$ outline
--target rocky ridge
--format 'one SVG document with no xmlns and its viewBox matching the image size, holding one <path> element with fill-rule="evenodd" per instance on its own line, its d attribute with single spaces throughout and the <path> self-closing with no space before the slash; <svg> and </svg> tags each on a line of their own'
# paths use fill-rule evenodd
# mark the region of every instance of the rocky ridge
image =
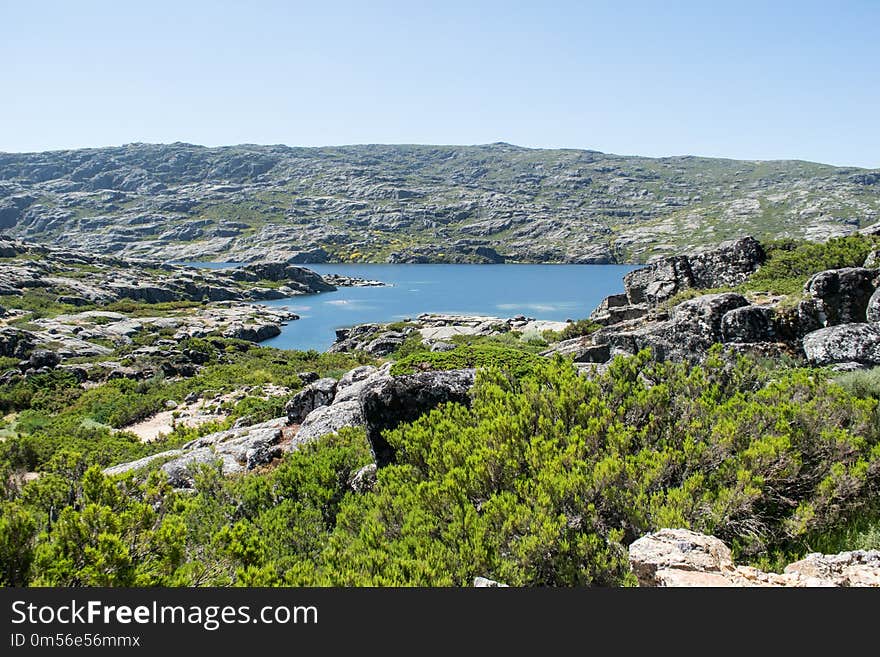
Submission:
<svg viewBox="0 0 880 657">
<path fill-rule="evenodd" d="M 0 238 L 0 297 L 4 304 L 0 313 L 0 356 L 24 358 L 33 350 L 53 352 L 60 361 L 76 358 L 110 356 L 118 346 L 131 345 L 137 336 L 152 333 L 161 336 L 150 348 L 172 348 L 183 339 L 216 335 L 258 343 L 280 334 L 282 325 L 299 318 L 293 313 L 253 302 L 335 290 L 334 286 L 309 269 L 285 262 L 254 262 L 238 268 L 214 270 L 150 261 L 87 254 L 77 250 L 51 248 Z M 31 308 L 55 308 L 53 313 L 37 313 Z M 121 305 L 121 311 L 106 309 L 109 304 Z"/>
<path fill-rule="evenodd" d="M 117 475 L 139 470 L 160 463 L 160 468 L 175 488 L 193 488 L 195 470 L 202 465 L 219 462 L 224 475 L 240 474 L 270 463 L 284 454 L 324 435 L 337 432 L 346 427 L 365 427 L 376 462 L 371 472 L 364 471 L 353 485 L 361 490 L 369 486 L 368 481 L 375 476 L 375 468 L 387 465 L 393 458 L 393 450 L 382 435 L 383 431 L 413 420 L 443 403 L 470 403 L 469 391 L 474 382 L 475 371 L 467 370 L 422 373 L 417 375 L 393 376 L 389 374 L 390 364 L 380 368 L 364 366 L 350 371 L 338 380 L 329 378 L 315 380 L 290 398 L 286 407 L 288 415 L 258 424 L 216 432 L 191 441 L 179 448 L 165 451 L 135 461 L 106 468 L 104 474 Z"/>
<path fill-rule="evenodd" d="M 119 147 L 21 154 L 0 153 L 0 229 L 13 236 L 107 253 L 181 260 L 282 260 L 292 262 L 559 262 L 582 263 L 632 262 L 715 244 L 740 234 L 820 240 L 847 233 L 880 220 L 880 176 L 877 172 L 796 161 L 740 161 L 693 157 L 646 158 L 620 156 L 593 151 L 528 149 L 501 143 L 477 146 L 403 146 L 373 145 L 318 148 L 247 145 L 213 148 L 176 143 L 167 145 L 131 144 Z"/>
<path fill-rule="evenodd" d="M 805 283 L 802 298 L 792 307 L 780 304 L 781 299 L 751 300 L 739 292 L 711 292 L 670 305 L 678 293 L 734 286 L 747 280 L 764 262 L 763 248 L 755 239 L 748 237 L 724 243 L 715 249 L 696 255 L 665 258 L 624 277 L 625 293 L 607 297 L 592 314 L 590 319 L 603 326 L 597 332 L 553 345 L 543 355 L 561 354 L 569 356 L 583 368 L 605 363 L 619 353 L 632 354 L 649 347 L 659 359 L 701 361 L 713 344 L 719 343 L 736 352 L 775 357 L 782 355 L 805 357 L 813 366 L 834 365 L 849 369 L 880 365 L 880 314 L 875 310 L 880 304 L 880 269 L 873 267 L 854 267 L 817 272 Z"/>
</svg>

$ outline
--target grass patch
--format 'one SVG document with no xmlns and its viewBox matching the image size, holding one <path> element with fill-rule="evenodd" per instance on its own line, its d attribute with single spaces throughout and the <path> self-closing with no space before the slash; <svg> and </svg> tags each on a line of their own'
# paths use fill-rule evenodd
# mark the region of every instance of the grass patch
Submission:
<svg viewBox="0 0 880 657">
<path fill-rule="evenodd" d="M 814 274 L 823 270 L 862 266 L 869 253 L 878 246 L 878 240 L 875 236 L 854 235 L 831 239 L 824 243 L 819 243 L 796 240 L 781 240 L 771 241 L 764 244 L 768 259 L 746 282 L 739 286 L 738 290 L 785 295 L 800 295 L 807 280 Z"/>
</svg>

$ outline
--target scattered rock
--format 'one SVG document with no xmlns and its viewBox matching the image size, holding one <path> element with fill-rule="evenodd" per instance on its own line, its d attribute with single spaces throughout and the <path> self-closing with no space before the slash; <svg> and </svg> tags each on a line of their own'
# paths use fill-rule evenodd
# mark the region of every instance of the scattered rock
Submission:
<svg viewBox="0 0 880 657">
<path fill-rule="evenodd" d="M 880 586 L 880 551 L 863 551 L 845 552 L 835 555 L 812 554 L 786 567 L 783 574 L 766 573 L 752 567 L 734 565 L 729 548 L 719 539 L 684 529 L 662 529 L 655 533 L 647 534 L 630 545 L 629 558 L 632 569 L 642 587 L 744 587 L 767 586 L 781 587 L 852 586 Z"/>
<path fill-rule="evenodd" d="M 375 463 L 371 463 L 358 470 L 353 477 L 350 483 L 350 487 L 356 492 L 363 493 L 372 491 L 377 481 L 377 467 Z"/>
</svg>

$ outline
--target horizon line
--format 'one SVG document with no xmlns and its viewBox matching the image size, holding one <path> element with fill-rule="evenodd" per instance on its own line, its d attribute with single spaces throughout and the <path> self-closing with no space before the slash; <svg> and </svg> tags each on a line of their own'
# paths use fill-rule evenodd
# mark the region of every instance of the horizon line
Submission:
<svg viewBox="0 0 880 657">
<path fill-rule="evenodd" d="M 636 158 L 657 160 L 686 158 L 746 162 L 799 162 L 846 169 L 878 170 L 880 166 L 875 167 L 846 164 L 842 165 L 795 157 L 767 158 L 745 158 L 687 153 L 657 156 L 634 154 L 625 154 L 580 147 L 525 146 L 503 141 L 467 144 L 400 142 L 365 142 L 313 145 L 293 145 L 281 142 L 271 143 L 243 142 L 233 144 L 209 145 L 185 141 L 176 140 L 168 142 L 131 141 L 120 144 L 108 144 L 97 146 L 86 146 L 37 150 L 8 151 L 0 150 L 1 155 L 28 155 L 122 148 L 133 146 L 187 146 L 212 150 L 243 147 L 302 149 L 317 150 L 339 148 L 370 147 L 419 147 L 452 148 L 508 147 L 516 149 L 538 151 L 569 151 L 590 153 L 623 158 Z"/>
</svg>

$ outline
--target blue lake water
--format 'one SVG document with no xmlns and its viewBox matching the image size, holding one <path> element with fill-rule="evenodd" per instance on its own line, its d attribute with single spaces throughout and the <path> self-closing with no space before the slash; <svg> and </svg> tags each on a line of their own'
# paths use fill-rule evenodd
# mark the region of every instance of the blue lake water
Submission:
<svg viewBox="0 0 880 657">
<path fill-rule="evenodd" d="M 325 350 L 335 340 L 335 329 L 370 322 L 388 322 L 415 317 L 424 312 L 480 314 L 508 317 L 520 314 L 541 319 L 564 321 L 587 316 L 605 296 L 623 291 L 622 276 L 636 267 L 611 265 L 352 265 L 331 264 L 308 266 L 320 274 L 334 273 L 384 281 L 391 287 L 341 288 L 334 292 L 263 302 L 273 306 L 286 306 L 302 318 L 285 327 L 281 335 L 263 344 L 279 348 Z"/>
<path fill-rule="evenodd" d="M 307 267 L 321 274 L 335 273 L 386 282 L 390 287 L 342 288 L 332 292 L 261 302 L 271 306 L 285 306 L 302 318 L 285 326 L 282 334 L 261 344 L 286 349 L 327 349 L 335 340 L 335 329 L 370 322 L 391 322 L 414 317 L 426 312 L 489 315 L 503 317 L 522 315 L 541 319 L 561 321 L 586 317 L 605 296 L 623 291 L 622 276 L 637 267 L 622 265 L 467 265 L 441 264 L 400 265 L 380 264 L 312 264 Z M 201 266 L 220 267 L 221 263 L 197 263 Z"/>
</svg>

